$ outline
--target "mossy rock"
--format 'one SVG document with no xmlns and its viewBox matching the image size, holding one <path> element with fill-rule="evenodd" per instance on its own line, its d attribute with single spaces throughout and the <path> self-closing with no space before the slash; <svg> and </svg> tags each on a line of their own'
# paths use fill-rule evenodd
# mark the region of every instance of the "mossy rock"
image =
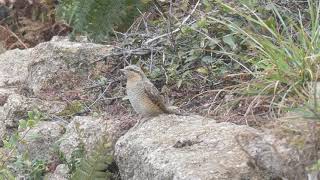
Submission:
<svg viewBox="0 0 320 180">
<path fill-rule="evenodd" d="M 84 107 L 81 101 L 74 101 L 70 103 L 69 103 L 64 110 L 59 113 L 58 115 L 61 116 L 73 116 L 78 113 L 83 111 Z"/>
</svg>

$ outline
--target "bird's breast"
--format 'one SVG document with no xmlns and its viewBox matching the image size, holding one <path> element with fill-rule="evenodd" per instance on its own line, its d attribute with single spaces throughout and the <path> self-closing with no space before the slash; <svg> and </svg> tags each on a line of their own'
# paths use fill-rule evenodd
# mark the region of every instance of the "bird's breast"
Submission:
<svg viewBox="0 0 320 180">
<path fill-rule="evenodd" d="M 140 85 L 143 83 L 135 82 L 127 82 L 127 95 L 130 102 L 135 111 L 139 114 L 146 117 L 148 116 L 152 116 L 157 115 L 163 113 L 161 109 L 149 98 L 143 86 Z"/>
</svg>

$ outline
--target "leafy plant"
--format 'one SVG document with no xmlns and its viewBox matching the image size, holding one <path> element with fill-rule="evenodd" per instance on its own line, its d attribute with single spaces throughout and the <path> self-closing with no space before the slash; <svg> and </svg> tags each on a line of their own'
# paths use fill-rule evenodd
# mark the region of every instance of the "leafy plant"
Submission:
<svg viewBox="0 0 320 180">
<path fill-rule="evenodd" d="M 102 140 L 102 143 L 99 143 L 96 149 L 89 155 L 81 160 L 79 167 L 76 170 L 71 179 L 73 180 L 77 180 L 104 179 L 110 179 L 113 175 L 112 173 L 108 171 L 108 167 L 112 164 L 113 160 L 113 156 L 111 144 L 109 143 L 104 143 Z"/>
<path fill-rule="evenodd" d="M 231 21 L 226 19 L 220 19 L 213 17 L 208 18 L 227 26 L 233 31 L 243 37 L 248 43 L 249 48 L 253 52 L 242 58 L 252 64 L 256 72 L 256 77 L 260 80 L 252 85 L 260 95 L 267 94 L 273 95 L 273 99 L 279 110 L 285 106 L 286 102 L 290 102 L 296 104 L 307 101 L 311 93 L 305 90 L 309 83 L 318 80 L 320 57 L 320 1 L 308 0 L 309 10 L 305 17 L 299 12 L 299 19 L 294 19 L 280 12 L 276 5 L 270 4 L 269 6 L 275 16 L 263 20 L 256 12 L 244 5 L 246 13 L 221 2 L 222 7 L 244 18 L 250 24 L 245 27 L 242 27 Z"/>
<path fill-rule="evenodd" d="M 44 117 L 42 115 L 39 111 L 36 110 L 28 112 L 28 119 L 23 119 L 19 121 L 19 131 L 23 132 L 21 135 L 17 132 L 13 133 L 8 139 L 3 139 L 4 149 L 1 153 L 0 162 L 0 178 L 8 179 L 12 179 L 14 176 L 9 167 L 8 169 L 8 164 L 14 164 L 19 169 L 26 172 L 31 178 L 39 179 L 45 171 L 45 162 L 41 160 L 37 160 L 30 162 L 28 158 L 27 153 L 21 155 L 21 154 L 17 153 L 17 149 L 18 145 L 24 141 L 24 139 L 31 129 Z"/>
<path fill-rule="evenodd" d="M 149 1 L 135 0 L 116 0 L 118 1 L 110 0 L 68 0 L 64 1 L 61 1 L 58 7 L 57 13 L 60 18 L 64 19 L 67 23 L 73 27 L 73 35 L 78 33 L 86 35 L 96 41 L 101 41 L 105 39 L 107 35 L 111 33 L 114 29 L 121 28 L 121 26 L 128 26 L 139 13 L 138 9 L 143 10 L 146 5 Z"/>
<path fill-rule="evenodd" d="M 315 171 L 319 172 L 320 170 L 320 159 L 312 165 L 309 169 L 311 171 Z"/>
<path fill-rule="evenodd" d="M 72 152 L 71 157 L 69 162 L 67 162 L 69 168 L 71 172 L 75 172 L 75 171 L 80 165 L 81 161 L 85 156 L 85 152 L 84 145 L 80 145 L 77 149 Z"/>
<path fill-rule="evenodd" d="M 7 169 L 0 169 L 0 179 L 3 180 L 1 179 L 6 180 L 15 180 L 14 175 L 11 173 L 13 172 L 11 172 Z"/>
</svg>

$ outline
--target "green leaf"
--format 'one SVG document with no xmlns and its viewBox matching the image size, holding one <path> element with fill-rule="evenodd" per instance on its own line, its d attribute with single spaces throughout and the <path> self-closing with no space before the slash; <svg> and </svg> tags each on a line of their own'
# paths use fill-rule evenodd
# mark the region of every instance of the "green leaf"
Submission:
<svg viewBox="0 0 320 180">
<path fill-rule="evenodd" d="M 274 17 L 269 17 L 266 21 L 267 26 L 274 31 L 276 31 L 276 22 Z"/>
<path fill-rule="evenodd" d="M 200 67 L 196 69 L 197 72 L 201 74 L 207 75 L 208 73 L 208 69 L 204 67 Z"/>
<path fill-rule="evenodd" d="M 207 26 L 208 24 L 206 19 L 204 18 L 200 19 L 198 22 L 197 20 L 197 24 L 198 28 L 203 28 Z"/>
<path fill-rule="evenodd" d="M 19 129 L 23 129 L 27 128 L 27 121 L 23 119 L 19 121 Z"/>
<path fill-rule="evenodd" d="M 188 34 L 192 32 L 193 31 L 192 28 L 191 28 L 188 26 L 185 26 L 181 27 L 181 32 L 184 34 Z"/>
<path fill-rule="evenodd" d="M 240 0 L 241 3 L 251 8 L 254 8 L 254 6 L 258 5 L 258 1 L 256 0 Z"/>
<path fill-rule="evenodd" d="M 211 56 L 205 56 L 201 58 L 201 61 L 206 64 L 214 63 L 215 61 L 215 59 Z"/>
<path fill-rule="evenodd" d="M 18 133 L 15 133 L 11 135 L 9 139 L 10 140 L 5 143 L 4 141 L 5 148 L 6 147 L 11 149 L 13 148 L 17 145 L 20 137 Z"/>
<path fill-rule="evenodd" d="M 34 115 L 36 114 L 32 111 L 28 111 L 28 115 L 29 119 L 34 119 Z"/>
<path fill-rule="evenodd" d="M 11 149 L 11 143 L 10 145 L 9 141 L 5 140 L 2 140 L 4 147 L 7 148 Z"/>
<path fill-rule="evenodd" d="M 317 162 L 313 164 L 310 169 L 312 171 L 320 171 L 320 160 L 317 160 L 319 161 L 315 161 Z"/>
<path fill-rule="evenodd" d="M 229 45 L 232 50 L 233 48 L 233 51 L 236 47 L 236 43 L 235 42 L 232 34 L 230 34 L 223 37 L 223 42 Z"/>
<path fill-rule="evenodd" d="M 27 127 L 34 127 L 36 125 L 36 121 L 32 119 L 31 119 L 27 121 Z"/>
</svg>

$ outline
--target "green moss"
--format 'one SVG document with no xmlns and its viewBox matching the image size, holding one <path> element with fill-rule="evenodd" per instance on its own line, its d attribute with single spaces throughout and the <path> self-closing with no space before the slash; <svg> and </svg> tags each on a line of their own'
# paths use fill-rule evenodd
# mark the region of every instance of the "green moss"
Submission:
<svg viewBox="0 0 320 180">
<path fill-rule="evenodd" d="M 82 103 L 79 101 L 74 101 L 70 103 L 69 103 L 64 110 L 59 113 L 58 115 L 61 116 L 72 116 L 76 114 L 77 113 L 81 112 L 83 109 L 84 108 Z"/>
<path fill-rule="evenodd" d="M 306 142 L 306 138 L 303 136 L 296 136 L 292 138 L 291 137 L 290 144 L 292 145 L 300 150 L 303 150 L 304 146 L 305 148 Z"/>
</svg>

